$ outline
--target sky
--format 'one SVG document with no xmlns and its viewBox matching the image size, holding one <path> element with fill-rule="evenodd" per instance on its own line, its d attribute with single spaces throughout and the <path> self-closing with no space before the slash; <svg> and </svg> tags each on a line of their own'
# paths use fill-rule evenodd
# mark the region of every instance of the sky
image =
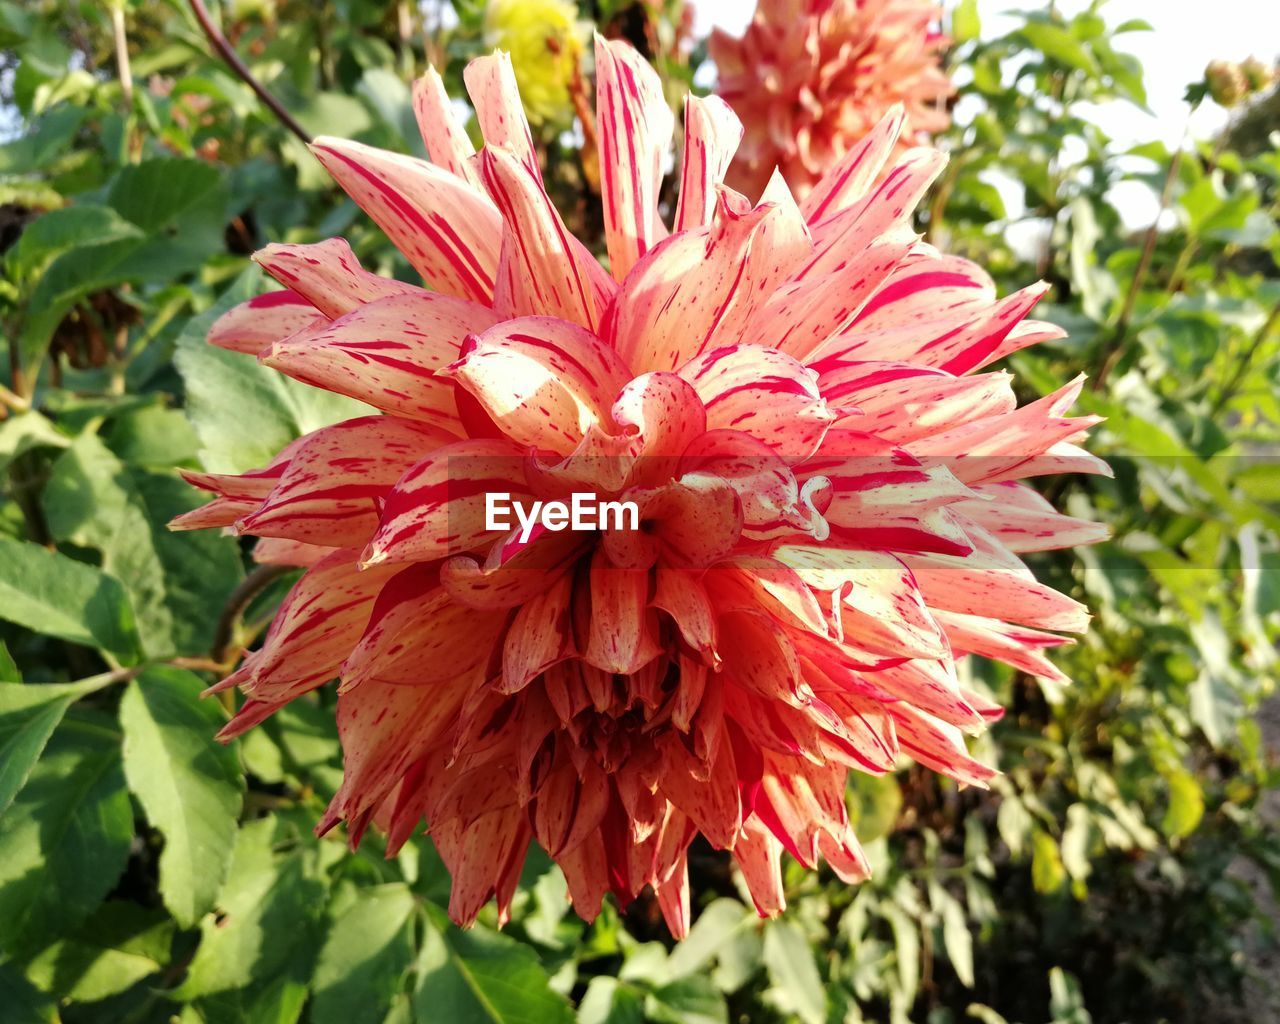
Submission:
<svg viewBox="0 0 1280 1024">
<path fill-rule="evenodd" d="M 1186 128 L 1193 138 L 1208 138 L 1226 122 L 1226 112 L 1208 101 L 1188 120 L 1188 107 L 1182 99 L 1187 85 L 1201 77 L 1205 66 L 1212 59 L 1241 60 L 1253 54 L 1268 63 L 1280 56 L 1280 1 L 1261 0 L 1110 0 L 1101 11 L 1111 25 L 1138 17 L 1152 24 L 1153 31 L 1126 34 L 1118 38 L 1116 48 L 1133 54 L 1143 62 L 1151 114 L 1147 114 L 1127 102 L 1115 101 L 1092 108 L 1099 126 L 1113 138 L 1118 151 L 1156 138 L 1176 147 Z M 700 35 L 716 25 L 736 34 L 748 23 L 755 4 L 749 0 L 694 0 L 697 31 Z M 1000 36 L 1018 23 L 1006 11 L 1043 7 L 1033 0 L 978 0 L 983 37 Z M 1127 223 L 1148 224 L 1158 206 L 1158 199 L 1140 186 L 1113 198 Z M 1058 8 L 1069 16 L 1088 6 L 1083 0 L 1060 0 Z M 941 0 L 948 9 L 955 0 Z"/>
</svg>

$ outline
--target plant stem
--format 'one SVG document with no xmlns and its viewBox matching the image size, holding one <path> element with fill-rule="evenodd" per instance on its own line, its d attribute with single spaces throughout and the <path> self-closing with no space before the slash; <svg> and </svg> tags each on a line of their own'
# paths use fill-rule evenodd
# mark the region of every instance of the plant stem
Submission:
<svg viewBox="0 0 1280 1024">
<path fill-rule="evenodd" d="M 290 567 L 277 565 L 260 565 L 250 572 L 230 594 L 218 620 L 210 660 L 217 665 L 226 665 L 232 643 L 235 638 L 236 628 L 249 604 L 270 584 L 290 571 Z"/>
<path fill-rule="evenodd" d="M 258 81 L 214 23 L 203 0 L 189 0 L 190 7 L 211 45 L 224 62 L 246 83 L 272 113 L 286 128 L 306 145 L 311 145 L 311 136 L 270 92 Z"/>
<path fill-rule="evenodd" d="M 1210 416 L 1215 417 L 1232 399 L 1251 366 L 1254 357 L 1264 341 L 1280 320 L 1280 304 L 1277 304 L 1272 310 L 1266 321 L 1254 336 L 1235 368 L 1230 378 L 1211 406 Z"/>
<path fill-rule="evenodd" d="M 122 0 L 118 0 L 112 6 L 111 15 L 117 70 L 125 106 L 128 111 L 133 111 L 133 83 L 128 48 L 123 4 Z"/>
<path fill-rule="evenodd" d="M 1123 347 L 1136 301 L 1148 272 L 1159 232 L 1159 222 L 1169 205 L 1182 160 L 1184 143 L 1180 143 L 1170 162 L 1162 190 L 1159 208 L 1146 233 L 1140 257 L 1113 334 L 1111 350 L 1092 383 L 1092 390 L 1099 391 L 1123 353 Z"/>
</svg>

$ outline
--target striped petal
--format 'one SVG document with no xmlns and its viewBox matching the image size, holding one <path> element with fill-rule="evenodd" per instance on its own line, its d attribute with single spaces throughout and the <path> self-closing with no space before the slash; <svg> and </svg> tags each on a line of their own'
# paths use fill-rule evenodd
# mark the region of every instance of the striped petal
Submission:
<svg viewBox="0 0 1280 1024">
<path fill-rule="evenodd" d="M 216 347 L 257 356 L 275 342 L 305 329 L 323 324 L 326 320 L 311 303 L 296 293 L 286 288 L 256 296 L 233 307 L 213 322 L 207 337 L 208 342 Z"/>
<path fill-rule="evenodd" d="M 622 281 L 637 262 L 666 234 L 657 213 L 663 166 L 671 141 L 675 122 L 656 71 L 628 44 L 621 41 L 608 41 L 597 34 L 595 41 L 597 104 L 597 131 L 606 240 L 613 279 Z"/>
<path fill-rule="evenodd" d="M 521 101 L 510 55 L 502 50 L 473 60 L 464 69 L 464 83 L 471 99 L 486 147 L 506 149 L 524 166 L 530 176 L 540 185 L 543 181 L 531 134 Z"/>
<path fill-rule="evenodd" d="M 364 270 L 347 242 L 339 237 L 318 243 L 303 245 L 273 243 L 255 253 L 252 259 L 281 284 L 304 298 L 329 319 L 339 318 L 366 303 L 393 295 L 423 292 L 414 286 Z"/>
<path fill-rule="evenodd" d="M 701 98 L 691 94 L 686 97 L 684 116 L 684 139 L 681 174 L 674 228 L 676 232 L 707 226 L 710 222 L 716 199 L 716 188 L 722 181 L 743 134 L 743 126 L 728 104 L 716 96 Z"/>
<path fill-rule="evenodd" d="M 417 159 L 334 138 L 320 136 L 311 146 L 313 153 L 342 189 L 373 219 L 433 290 L 479 302 L 492 301 L 501 235 L 500 216 L 491 202 L 448 171 Z"/>
<path fill-rule="evenodd" d="M 388 413 L 426 423 L 441 429 L 461 432 L 453 383 L 436 376 L 436 371 L 456 360 L 467 335 L 485 330 L 497 321 L 493 313 L 481 305 L 439 294 L 422 292 L 377 300 L 337 319 L 276 343 L 261 355 L 262 362 L 300 381 L 360 400 Z"/>
<path fill-rule="evenodd" d="M 432 161 L 477 189 L 482 186 L 471 165 L 471 159 L 475 150 L 447 95 L 443 81 L 434 67 L 428 67 L 427 71 L 414 82 L 412 93 L 414 114 L 427 152 Z"/>
</svg>

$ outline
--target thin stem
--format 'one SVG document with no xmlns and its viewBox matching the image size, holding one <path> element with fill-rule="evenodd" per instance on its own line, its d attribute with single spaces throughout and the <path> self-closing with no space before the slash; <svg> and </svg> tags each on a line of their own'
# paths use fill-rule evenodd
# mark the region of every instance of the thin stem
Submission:
<svg viewBox="0 0 1280 1024">
<path fill-rule="evenodd" d="M 1215 417 L 1232 399 L 1251 366 L 1254 357 L 1264 341 L 1280 320 L 1280 303 L 1272 309 L 1268 318 L 1253 338 L 1248 348 L 1243 354 L 1236 366 L 1231 377 L 1224 386 L 1211 408 L 1210 416 Z"/>
<path fill-rule="evenodd" d="M 203 0 L 189 0 L 190 7 L 211 45 L 224 62 L 244 81 L 282 124 L 307 146 L 311 143 L 311 136 L 284 107 L 254 76 L 235 51 L 222 33 L 214 23 Z"/>
<path fill-rule="evenodd" d="M 29 400 L 17 394 L 4 385 L 0 383 L 0 405 L 16 413 L 28 411 L 31 405 Z"/>
<path fill-rule="evenodd" d="M 230 654 L 230 649 L 243 614 L 251 602 L 274 581 L 290 571 L 290 567 L 270 564 L 259 566 L 252 570 L 230 594 L 219 618 L 215 631 L 215 637 L 211 653 L 211 661 L 219 665 L 225 665 Z"/>
<path fill-rule="evenodd" d="M 1183 156 L 1183 142 L 1179 146 L 1171 160 L 1162 190 L 1159 208 L 1146 233 L 1142 250 L 1112 337 L 1112 348 L 1099 372 L 1093 381 L 1092 390 L 1097 391 L 1101 390 L 1108 376 L 1120 359 L 1136 301 L 1147 276 L 1159 232 L 1159 223 L 1172 198 L 1172 194 Z"/>
<path fill-rule="evenodd" d="M 112 5 L 111 15 L 117 70 L 126 109 L 131 111 L 133 107 L 133 83 L 127 41 L 123 2 L 118 2 Z"/>
</svg>

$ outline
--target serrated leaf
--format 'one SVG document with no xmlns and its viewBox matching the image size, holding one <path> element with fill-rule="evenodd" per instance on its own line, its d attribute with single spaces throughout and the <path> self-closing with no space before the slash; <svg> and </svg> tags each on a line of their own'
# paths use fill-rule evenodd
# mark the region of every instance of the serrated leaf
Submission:
<svg viewBox="0 0 1280 1024">
<path fill-rule="evenodd" d="M 0 960 L 0 1005 L 11 1019 L 26 1024 L 57 1024 L 59 1019 L 55 999 L 38 990 L 23 975 L 17 964 L 11 961 Z"/>
<path fill-rule="evenodd" d="M 218 995 L 217 1006 L 263 1001 L 275 1007 L 292 1005 L 299 985 L 303 994 L 313 971 L 313 961 L 319 945 L 326 887 L 313 841 L 287 853 L 276 853 L 277 833 L 284 828 L 275 818 L 267 817 L 246 824 L 238 831 L 226 880 L 216 900 L 219 914 L 206 914 L 200 923 L 201 940 L 183 983 L 172 994 L 182 1001 Z M 251 990 L 240 995 L 223 995 L 233 990 Z"/>
<path fill-rule="evenodd" d="M 109 900 L 70 936 L 51 945 L 33 957 L 27 966 L 27 975 L 45 989 L 77 1002 L 97 1001 L 119 993 L 160 970 L 168 961 L 174 925 L 162 911 L 152 910 L 124 900 Z"/>
<path fill-rule="evenodd" d="M 824 986 L 815 961 L 812 949 L 803 932 L 795 925 L 788 921 L 777 919 L 769 922 L 765 927 L 763 945 L 763 959 L 771 984 L 771 994 L 775 1003 L 786 1012 L 796 1015 L 804 1024 L 822 1024 L 826 1017 L 827 1006 Z"/>
<path fill-rule="evenodd" d="M 119 581 L 100 570 L 34 544 L 16 541 L 0 536 L 0 616 L 41 634 L 58 637 L 84 646 L 100 648 L 128 663 L 137 658 L 140 644 L 129 599 Z"/>
<path fill-rule="evenodd" d="M 381 1024 L 386 1009 L 397 992 L 401 978 L 414 958 L 411 917 L 416 901 L 407 886 L 396 883 L 359 890 L 356 900 L 333 924 L 319 958 L 313 982 L 314 996 L 311 1012 L 312 1024 Z"/>
<path fill-rule="evenodd" d="M 418 980 L 414 995 L 415 1010 L 421 1020 L 446 1020 L 453 1024 L 556 1024 L 572 1022 L 573 1015 L 568 1002 L 549 987 L 549 977 L 530 948 L 480 925 L 464 932 L 434 913 L 430 914 L 417 964 Z"/>
<path fill-rule="evenodd" d="M 213 472 L 241 472 L 267 464 L 287 443 L 300 435 L 338 421 L 369 414 L 369 407 L 346 397 L 298 383 L 246 356 L 209 346 L 205 339 L 210 325 L 224 310 L 256 294 L 260 274 L 253 270 L 242 275 L 214 308 L 189 323 L 178 340 L 175 361 L 186 385 L 188 415 L 201 441 L 201 462 Z"/>
<path fill-rule="evenodd" d="M 6 256 L 7 269 L 15 280 L 36 271 L 47 261 L 67 250 L 142 237 L 142 230 L 123 218 L 110 207 L 88 203 L 83 203 L 47 212 L 25 227 L 17 243 Z"/>
<path fill-rule="evenodd" d="M 658 1024 L 728 1024 L 728 1008 L 723 996 L 715 987 L 709 978 L 701 975 L 693 975 L 659 987 L 647 995 L 645 1002 L 645 1014 L 647 1019 Z"/>
<path fill-rule="evenodd" d="M 204 685 L 195 675 L 178 669 L 156 668 L 144 672 L 129 687 L 121 703 L 120 720 L 124 733 L 124 766 L 128 785 L 143 807 L 149 822 L 160 831 L 165 841 L 159 863 L 161 897 L 181 926 L 192 927 L 213 904 L 228 867 L 242 803 L 243 781 L 235 749 L 218 743 L 213 737 L 225 720 L 217 704 L 199 699 Z"/>
<path fill-rule="evenodd" d="M 119 736 L 105 717 L 75 711 L 55 732 L 24 788 L 0 821 L 0 948 L 11 951 L 40 948 L 57 935 L 79 924 L 102 902 L 124 867 L 133 833 L 133 816 L 121 769 Z"/>
<path fill-rule="evenodd" d="M 81 697 L 108 684 L 111 680 L 102 677 L 71 684 L 22 685 L 10 683 L 0 684 L 0 815 L 4 814 L 28 778 L 54 730 L 72 703 Z M 0 645 L 0 653 L 7 654 Z"/>
</svg>

